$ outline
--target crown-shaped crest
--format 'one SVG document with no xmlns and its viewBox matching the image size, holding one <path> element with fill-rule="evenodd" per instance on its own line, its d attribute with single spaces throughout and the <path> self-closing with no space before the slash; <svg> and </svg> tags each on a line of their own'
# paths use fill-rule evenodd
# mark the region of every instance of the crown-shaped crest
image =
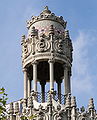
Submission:
<svg viewBox="0 0 97 120">
<path fill-rule="evenodd" d="M 32 24 L 38 21 L 45 20 L 50 20 L 58 22 L 65 28 L 66 28 L 66 24 L 67 22 L 63 20 L 63 17 L 61 16 L 57 17 L 59 16 L 57 16 L 48 9 L 48 6 L 46 6 L 42 12 L 41 12 L 39 16 L 33 16 L 32 15 L 31 20 L 27 21 L 27 28 L 29 29 Z"/>
</svg>

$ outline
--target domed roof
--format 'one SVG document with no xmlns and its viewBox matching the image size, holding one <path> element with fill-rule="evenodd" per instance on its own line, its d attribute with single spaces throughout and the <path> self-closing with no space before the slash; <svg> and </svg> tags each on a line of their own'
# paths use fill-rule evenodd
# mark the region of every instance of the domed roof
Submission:
<svg viewBox="0 0 97 120">
<path fill-rule="evenodd" d="M 65 28 L 66 28 L 66 24 L 67 22 L 63 20 L 63 17 L 61 16 L 57 17 L 59 16 L 57 16 L 48 9 L 48 6 L 46 6 L 42 12 L 41 12 L 39 16 L 32 16 L 31 20 L 27 21 L 27 28 L 29 29 L 32 24 L 39 21 L 46 20 L 50 20 L 58 22 Z"/>
</svg>

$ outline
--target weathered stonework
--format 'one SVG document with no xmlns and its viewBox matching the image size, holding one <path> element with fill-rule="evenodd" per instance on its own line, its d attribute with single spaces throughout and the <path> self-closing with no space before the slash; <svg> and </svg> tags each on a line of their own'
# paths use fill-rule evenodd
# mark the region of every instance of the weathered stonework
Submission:
<svg viewBox="0 0 97 120">
<path fill-rule="evenodd" d="M 27 21 L 28 34 L 27 36 L 23 35 L 21 44 L 22 46 L 22 63 L 24 75 L 24 98 L 18 101 L 14 102 L 11 103 L 7 105 L 8 116 L 8 120 L 21 120 L 25 118 L 27 120 L 32 120 L 30 119 L 39 120 L 96 120 L 97 116 L 93 101 L 93 99 L 90 99 L 87 111 L 83 106 L 80 110 L 77 108 L 76 101 L 75 97 L 71 96 L 71 88 L 70 79 L 71 75 L 72 59 L 72 53 L 73 49 L 71 40 L 69 35 L 69 31 L 67 30 L 66 29 L 66 21 L 64 21 L 62 16 L 60 17 L 55 16 L 55 14 L 50 11 L 47 6 L 45 8 L 39 16 L 32 16 L 31 20 Z M 48 90 L 47 92 L 45 87 L 46 83 L 49 83 L 49 92 Z M 63 90 L 61 87 L 62 81 L 64 84 L 64 94 L 61 94 Z M 38 88 L 38 81 L 42 89 L 39 92 Z M 57 90 L 55 90 L 54 85 L 55 82 L 57 85 Z"/>
</svg>

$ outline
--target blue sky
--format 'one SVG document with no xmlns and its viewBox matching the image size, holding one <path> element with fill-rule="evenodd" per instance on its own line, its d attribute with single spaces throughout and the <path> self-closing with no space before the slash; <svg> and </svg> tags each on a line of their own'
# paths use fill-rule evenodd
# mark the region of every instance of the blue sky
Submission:
<svg viewBox="0 0 97 120">
<path fill-rule="evenodd" d="M 50 10 L 56 14 L 56 15 L 61 16 L 61 14 L 68 23 L 66 28 L 70 30 L 70 35 L 72 40 L 74 49 L 73 54 L 73 59 L 72 77 L 71 81 L 72 85 L 72 93 L 75 97 L 76 95 L 77 103 L 79 107 L 83 105 L 87 107 L 89 99 L 93 97 L 95 102 L 95 106 L 97 106 L 97 0 L 1 0 L 0 3 L 0 87 L 3 86 L 6 88 L 6 92 L 8 93 L 9 101 L 14 101 L 19 99 L 23 97 L 23 77 L 21 61 L 21 37 L 23 34 L 27 34 L 26 24 L 26 20 L 29 20 L 32 15 L 37 15 L 43 10 L 44 6 L 48 5 Z"/>
</svg>

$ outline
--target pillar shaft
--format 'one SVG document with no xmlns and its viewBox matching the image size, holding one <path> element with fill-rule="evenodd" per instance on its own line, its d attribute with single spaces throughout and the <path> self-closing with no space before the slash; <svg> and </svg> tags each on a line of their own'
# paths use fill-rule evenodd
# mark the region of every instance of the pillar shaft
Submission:
<svg viewBox="0 0 97 120">
<path fill-rule="evenodd" d="M 33 65 L 33 89 L 36 93 L 37 91 L 37 62 L 34 62 Z"/>
<path fill-rule="evenodd" d="M 24 98 L 27 98 L 28 94 L 27 89 L 27 69 L 25 68 L 23 69 L 24 75 Z"/>
<path fill-rule="evenodd" d="M 49 70 L 50 74 L 50 90 L 54 89 L 54 61 L 50 60 L 49 61 L 49 68 L 50 72 Z"/>
<path fill-rule="evenodd" d="M 71 93 L 71 80 L 70 82 L 71 72 L 69 68 L 68 75 L 68 85 L 69 93 Z"/>
<path fill-rule="evenodd" d="M 64 82 L 65 90 L 65 94 L 71 93 L 70 81 L 70 77 L 68 72 L 69 70 L 68 71 L 68 66 L 65 65 L 64 68 Z"/>
<path fill-rule="evenodd" d="M 30 96 L 31 90 L 31 82 L 29 78 L 28 80 L 28 98 Z"/>
</svg>

